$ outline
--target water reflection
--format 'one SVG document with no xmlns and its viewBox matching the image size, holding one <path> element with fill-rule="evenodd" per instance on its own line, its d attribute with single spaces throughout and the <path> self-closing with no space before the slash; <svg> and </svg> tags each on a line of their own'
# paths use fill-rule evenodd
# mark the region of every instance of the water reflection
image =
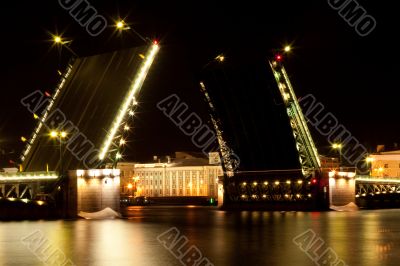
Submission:
<svg viewBox="0 0 400 266">
<path fill-rule="evenodd" d="M 238 212 L 219 211 L 210 207 L 190 207 L 132 207 L 127 211 L 128 219 L 96 221 L 92 220 L 62 221 L 5 222 L 0 224 L 0 265 L 43 265 L 35 255 L 21 243 L 20 239 L 39 229 L 53 246 L 60 249 L 77 265 L 183 265 L 157 241 L 157 236 L 174 226 L 189 240 L 188 246 L 194 245 L 211 261 L 216 265 L 313 265 L 312 259 L 293 243 L 293 238 L 312 228 L 316 235 L 315 239 L 323 240 L 323 246 L 314 252 L 320 254 L 330 246 L 347 265 L 397 265 L 400 258 L 399 246 L 400 228 L 398 221 L 400 210 L 385 210 L 350 212 L 253 212 L 248 211 Z"/>
</svg>

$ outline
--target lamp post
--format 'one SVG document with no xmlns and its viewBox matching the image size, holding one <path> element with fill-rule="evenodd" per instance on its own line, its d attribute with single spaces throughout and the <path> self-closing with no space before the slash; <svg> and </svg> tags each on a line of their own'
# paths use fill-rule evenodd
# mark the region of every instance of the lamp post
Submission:
<svg viewBox="0 0 400 266">
<path fill-rule="evenodd" d="M 342 162 L 341 158 L 342 156 L 341 152 L 342 148 L 342 144 L 338 143 L 334 143 L 332 146 L 333 149 L 337 149 L 339 152 L 339 169 L 341 166 L 341 160 Z"/>
<path fill-rule="evenodd" d="M 121 32 L 125 30 L 132 30 L 132 32 L 136 34 L 140 39 L 147 43 L 149 43 L 149 39 L 147 38 L 145 38 L 141 35 L 134 29 L 127 24 L 122 20 L 117 20 L 115 24 L 116 29 Z"/>
<path fill-rule="evenodd" d="M 53 38 L 54 45 L 60 45 L 64 47 L 70 52 L 74 55 L 72 56 L 78 57 L 78 55 L 66 44 L 68 44 L 72 42 L 71 40 L 67 41 L 63 40 L 64 39 L 60 36 L 54 35 Z"/>
<path fill-rule="evenodd" d="M 59 142 L 59 161 L 60 167 L 59 165 L 60 171 L 60 176 L 64 175 L 63 174 L 63 161 L 62 150 L 62 146 L 63 138 L 64 140 L 67 136 L 67 133 L 63 131 L 51 131 L 50 133 L 50 137 L 53 138 L 57 138 Z"/>
</svg>

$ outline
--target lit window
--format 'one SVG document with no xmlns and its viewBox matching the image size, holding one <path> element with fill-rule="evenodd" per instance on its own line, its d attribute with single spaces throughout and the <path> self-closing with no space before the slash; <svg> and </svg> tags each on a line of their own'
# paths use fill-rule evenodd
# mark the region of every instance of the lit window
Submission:
<svg viewBox="0 0 400 266">
<path fill-rule="evenodd" d="M 388 164 L 384 164 L 384 168 L 388 168 Z"/>
</svg>

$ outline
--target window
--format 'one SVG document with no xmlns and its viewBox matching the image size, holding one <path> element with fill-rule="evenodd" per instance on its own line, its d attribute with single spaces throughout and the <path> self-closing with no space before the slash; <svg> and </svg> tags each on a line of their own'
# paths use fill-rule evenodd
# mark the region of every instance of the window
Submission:
<svg viewBox="0 0 400 266">
<path fill-rule="evenodd" d="M 388 164 L 384 164 L 384 168 L 388 168 Z"/>
</svg>

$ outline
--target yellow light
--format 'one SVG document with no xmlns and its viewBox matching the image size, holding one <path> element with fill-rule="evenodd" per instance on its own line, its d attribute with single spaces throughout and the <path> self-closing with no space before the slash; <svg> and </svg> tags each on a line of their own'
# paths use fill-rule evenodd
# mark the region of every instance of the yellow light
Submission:
<svg viewBox="0 0 400 266">
<path fill-rule="evenodd" d="M 125 125 L 124 128 L 125 131 L 129 131 L 130 129 L 131 128 L 127 125 Z"/>
<path fill-rule="evenodd" d="M 289 180 L 286 181 L 287 184 L 291 184 L 291 181 Z"/>
<path fill-rule="evenodd" d="M 297 180 L 299 181 L 296 183 L 301 184 L 304 182 L 302 180 Z"/>
<path fill-rule="evenodd" d="M 121 138 L 120 141 L 120 146 L 122 146 L 126 144 L 126 141 L 125 140 Z"/>
<path fill-rule="evenodd" d="M 217 60 L 221 62 L 223 62 L 225 59 L 226 58 L 222 55 L 220 55 L 216 57 L 216 61 Z"/>
<path fill-rule="evenodd" d="M 245 182 L 243 182 L 242 185 L 245 186 L 248 184 Z"/>
<path fill-rule="evenodd" d="M 116 25 L 117 28 L 119 29 L 123 29 L 125 24 L 124 23 L 123 21 L 118 21 Z"/>
<path fill-rule="evenodd" d="M 63 132 L 60 133 L 60 137 L 63 138 L 65 138 L 67 135 L 67 133 L 63 131 Z"/>
<path fill-rule="evenodd" d="M 133 187 L 133 186 L 130 182 L 127 186 L 128 189 L 132 189 Z"/>
<path fill-rule="evenodd" d="M 122 157 L 123 156 L 119 153 L 116 154 L 116 159 L 121 159 Z"/>
<path fill-rule="evenodd" d="M 0 174 L 0 181 L 19 181 L 38 180 L 44 180 L 57 179 L 58 177 L 58 176 L 54 174 L 54 175 L 47 173 L 46 174 L 46 175 L 31 173 L 27 173 L 23 175 L 16 175 Z"/>
<path fill-rule="evenodd" d="M 39 116 L 35 114 L 33 115 L 34 119 L 39 119 Z"/>
<path fill-rule="evenodd" d="M 51 131 L 50 133 L 50 137 L 54 138 L 58 136 L 58 132 L 54 131 Z"/>
<path fill-rule="evenodd" d="M 268 185 L 268 182 L 266 181 L 265 180 L 264 185 Z"/>
<path fill-rule="evenodd" d="M 372 157 L 367 157 L 366 160 L 366 162 L 370 163 L 374 161 L 376 159 Z"/>
<path fill-rule="evenodd" d="M 279 185 L 279 181 L 275 181 L 275 185 Z"/>
<path fill-rule="evenodd" d="M 54 36 L 54 42 L 57 43 L 62 43 L 62 38 L 58 36 Z"/>
<path fill-rule="evenodd" d="M 22 142 L 26 142 L 28 140 L 26 138 L 22 136 L 21 139 Z"/>
<path fill-rule="evenodd" d="M 134 116 L 134 111 L 130 110 L 129 112 L 129 116 Z"/>
<path fill-rule="evenodd" d="M 118 114 L 115 119 L 104 143 L 102 146 L 101 151 L 99 157 L 102 161 L 106 157 L 106 153 L 107 153 L 124 118 L 129 108 L 131 102 L 135 95 L 139 90 L 144 82 L 147 74 L 159 50 L 159 46 L 157 44 L 153 44 L 149 50 L 146 56 L 146 60 L 142 64 L 140 70 L 131 86 L 128 96 L 125 99 Z"/>
<path fill-rule="evenodd" d="M 139 58 L 140 57 L 143 59 L 145 59 L 145 56 L 143 54 L 139 54 Z"/>
<path fill-rule="evenodd" d="M 256 186 L 257 184 L 257 182 L 254 182 L 253 185 Z"/>
<path fill-rule="evenodd" d="M 289 46 L 285 46 L 284 49 L 285 52 L 290 52 L 291 51 L 291 47 Z"/>
<path fill-rule="evenodd" d="M 342 144 L 340 144 L 334 143 L 332 146 L 333 149 L 341 149 L 342 148 Z"/>
</svg>

